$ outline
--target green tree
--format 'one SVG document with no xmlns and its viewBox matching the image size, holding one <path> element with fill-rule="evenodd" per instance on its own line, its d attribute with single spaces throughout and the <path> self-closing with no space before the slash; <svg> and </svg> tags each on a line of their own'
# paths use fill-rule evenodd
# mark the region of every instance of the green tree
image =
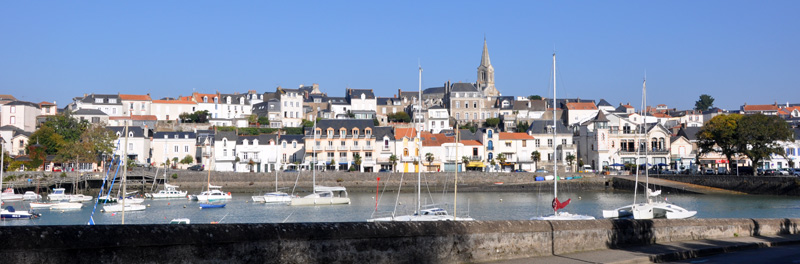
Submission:
<svg viewBox="0 0 800 264">
<path fill-rule="evenodd" d="M 487 118 L 484 123 L 484 126 L 487 127 L 492 127 L 496 128 L 499 123 L 500 123 L 500 119 L 498 118 Z"/>
<path fill-rule="evenodd" d="M 519 132 L 524 132 L 528 130 L 529 126 L 530 125 L 526 122 L 523 122 L 519 121 L 516 127 L 516 131 Z"/>
<path fill-rule="evenodd" d="M 270 124 L 270 121 L 268 117 L 266 116 L 260 116 L 259 118 L 258 116 L 257 122 L 262 125 L 266 125 Z"/>
<path fill-rule="evenodd" d="M 173 166 L 175 166 L 179 163 L 179 159 L 178 157 L 174 157 L 173 156 L 172 161 Z"/>
<path fill-rule="evenodd" d="M 429 162 L 429 166 L 433 164 L 432 163 L 434 160 L 434 156 L 433 154 L 429 152 L 430 153 L 426 153 L 425 156 L 426 161 Z"/>
<path fill-rule="evenodd" d="M 389 160 L 392 166 L 392 171 L 394 171 L 398 159 L 396 155 L 392 154 L 389 158 Z"/>
<path fill-rule="evenodd" d="M 361 171 L 362 158 L 361 157 L 358 153 L 355 153 L 353 156 L 353 161 L 356 166 L 358 171 Z"/>
<path fill-rule="evenodd" d="M 527 99 L 532 100 L 542 100 L 542 97 L 538 95 L 531 95 L 527 97 L 529 98 Z"/>
<path fill-rule="evenodd" d="M 698 101 L 696 101 L 695 105 L 695 109 L 701 111 L 706 111 L 713 107 L 714 98 L 707 94 L 701 94 Z"/>
<path fill-rule="evenodd" d="M 380 122 L 377 118 L 373 118 L 373 125 L 376 126 L 380 126 Z"/>
<path fill-rule="evenodd" d="M 57 133 L 53 127 L 47 125 L 43 125 L 30 136 L 26 149 L 30 149 L 34 145 L 38 144 L 43 147 L 46 155 L 53 155 L 57 154 L 59 150 L 67 143 L 63 136 Z"/>
<path fill-rule="evenodd" d="M 477 126 L 474 125 L 476 124 L 469 122 L 471 123 L 466 123 L 462 125 L 459 126 L 459 129 L 466 129 L 470 130 L 471 133 L 475 133 L 477 130 Z"/>
<path fill-rule="evenodd" d="M 71 113 L 68 111 L 63 112 L 63 113 L 47 117 L 41 127 L 49 127 L 53 129 L 55 133 L 61 135 L 61 136 L 65 142 L 73 142 L 79 139 L 82 132 L 90 125 L 86 120 L 81 121 L 72 117 Z M 52 154 L 56 152 L 55 150 Z"/>
<path fill-rule="evenodd" d="M 470 159 L 468 156 L 462 156 L 462 162 L 464 165 L 465 166 L 469 163 Z"/>
<path fill-rule="evenodd" d="M 540 161 L 541 157 L 541 153 L 537 151 L 533 151 L 531 154 L 531 158 L 534 163 L 534 169 L 536 169 L 539 161 Z"/>
<path fill-rule="evenodd" d="M 735 154 L 740 153 L 739 148 L 739 137 L 737 131 L 742 115 L 736 114 L 729 114 L 727 115 L 719 115 L 714 117 L 705 124 L 697 133 L 698 142 L 697 143 L 699 150 L 698 155 L 717 151 L 723 154 L 727 159 L 730 165 L 732 158 Z"/>
<path fill-rule="evenodd" d="M 497 159 L 500 163 L 501 165 L 506 162 L 507 158 L 506 157 L 503 153 L 501 153 L 497 155 Z"/>
<path fill-rule="evenodd" d="M 181 161 L 180 159 L 180 163 L 188 165 L 194 162 L 194 158 L 190 155 L 186 155 Z"/>
<path fill-rule="evenodd" d="M 771 154 L 784 155 L 784 149 L 775 142 L 780 141 L 793 141 L 793 132 L 789 124 L 777 116 L 768 116 L 761 114 L 743 116 L 739 121 L 737 131 L 739 140 L 739 150 L 749 158 L 756 167 L 761 160 L 768 158 Z"/>
<path fill-rule="evenodd" d="M 251 124 L 257 124 L 259 119 L 258 115 L 252 114 L 248 116 L 248 122 Z"/>
<path fill-rule="evenodd" d="M 569 167 L 572 168 L 574 162 L 576 158 L 577 157 L 570 153 L 566 156 L 566 160 L 568 164 Z"/>
<path fill-rule="evenodd" d="M 398 112 L 396 113 L 388 114 L 387 117 L 390 122 L 394 122 L 407 123 L 411 122 L 411 117 L 405 112 Z"/>
<path fill-rule="evenodd" d="M 201 111 L 196 111 L 192 113 L 183 113 L 179 115 L 179 120 L 184 123 L 208 123 L 208 118 L 209 114 L 208 110 L 203 110 Z"/>
</svg>

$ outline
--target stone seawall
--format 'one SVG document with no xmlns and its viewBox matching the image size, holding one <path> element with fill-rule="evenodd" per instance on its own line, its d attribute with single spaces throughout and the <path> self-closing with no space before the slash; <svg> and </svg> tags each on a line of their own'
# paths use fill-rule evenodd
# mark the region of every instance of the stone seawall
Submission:
<svg viewBox="0 0 800 264">
<path fill-rule="evenodd" d="M 742 192 L 750 194 L 781 195 L 800 196 L 800 178 L 789 176 L 747 176 L 725 175 L 659 175 L 658 178 L 700 185 Z"/>
<path fill-rule="evenodd" d="M 766 235 L 797 235 L 799 219 L 690 219 L 686 220 L 627 220 L 427 222 L 395 223 L 327 223 L 184 225 L 24 226 L 0 227 L 0 237 L 9 238 L 0 240 L 0 258 L 9 263 L 263 263 L 447 263 L 480 262 L 554 255 L 593 250 L 645 245 L 668 242 Z"/>
</svg>

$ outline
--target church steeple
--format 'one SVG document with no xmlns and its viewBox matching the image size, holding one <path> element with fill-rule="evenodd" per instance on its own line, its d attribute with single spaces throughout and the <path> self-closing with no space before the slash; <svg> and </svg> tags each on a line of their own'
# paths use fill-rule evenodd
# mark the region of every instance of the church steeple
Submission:
<svg viewBox="0 0 800 264">
<path fill-rule="evenodd" d="M 484 38 L 483 53 L 482 52 L 481 62 L 480 66 L 491 67 L 490 57 L 489 56 L 488 49 L 486 41 L 486 38 Z"/>
<path fill-rule="evenodd" d="M 489 56 L 487 43 L 484 37 L 483 53 L 482 51 L 481 63 L 477 69 L 478 78 L 477 79 L 477 87 L 483 92 L 485 96 L 489 96 L 492 97 L 500 95 L 494 85 L 494 70 L 491 64 Z"/>
</svg>

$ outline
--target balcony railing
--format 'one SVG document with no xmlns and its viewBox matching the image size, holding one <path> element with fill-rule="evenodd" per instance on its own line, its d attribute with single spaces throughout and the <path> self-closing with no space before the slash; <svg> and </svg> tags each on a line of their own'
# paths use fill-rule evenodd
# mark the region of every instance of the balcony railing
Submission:
<svg viewBox="0 0 800 264">
<path fill-rule="evenodd" d="M 480 156 L 470 156 L 470 160 L 473 161 L 478 161 L 482 160 L 482 157 Z"/>
<path fill-rule="evenodd" d="M 339 146 L 336 148 L 340 151 L 346 151 L 348 149 L 347 146 Z"/>
<path fill-rule="evenodd" d="M 354 151 L 358 151 L 362 149 L 361 148 L 360 146 L 352 146 L 351 145 L 350 150 Z"/>
<path fill-rule="evenodd" d="M 366 145 L 368 146 L 364 146 L 364 150 L 371 150 L 369 151 L 373 150 L 373 146 L 371 145 Z"/>
<path fill-rule="evenodd" d="M 371 157 L 367 157 L 363 159 L 365 160 L 363 161 L 368 162 L 373 162 L 373 158 Z"/>
<path fill-rule="evenodd" d="M 406 162 L 412 162 L 418 159 L 418 157 L 410 156 L 403 156 L 405 157 L 401 157 L 401 161 Z"/>
<path fill-rule="evenodd" d="M 332 146 L 329 145 L 328 147 L 327 145 L 325 149 L 328 151 L 332 151 L 336 149 L 334 148 L 336 147 Z"/>
</svg>

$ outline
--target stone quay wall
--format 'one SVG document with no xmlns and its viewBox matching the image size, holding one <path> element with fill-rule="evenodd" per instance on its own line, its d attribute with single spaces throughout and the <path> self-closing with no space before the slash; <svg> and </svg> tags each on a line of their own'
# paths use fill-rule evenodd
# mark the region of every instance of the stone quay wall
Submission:
<svg viewBox="0 0 800 264">
<path fill-rule="evenodd" d="M 312 223 L 262 224 L 120 225 L 82 226 L 9 226 L 0 228 L 0 237 L 13 238 L 0 240 L 0 258 L 9 263 L 448 263 L 481 262 L 554 255 L 593 250 L 646 245 L 663 242 L 683 241 L 766 235 L 798 235 L 798 219 L 688 219 L 684 220 L 598 220 L 576 221 L 485 221 L 463 222 Z"/>
<path fill-rule="evenodd" d="M 694 184 L 742 192 L 749 194 L 781 195 L 800 196 L 800 178 L 793 176 L 747 176 L 725 175 L 658 175 L 657 178 Z"/>
</svg>

